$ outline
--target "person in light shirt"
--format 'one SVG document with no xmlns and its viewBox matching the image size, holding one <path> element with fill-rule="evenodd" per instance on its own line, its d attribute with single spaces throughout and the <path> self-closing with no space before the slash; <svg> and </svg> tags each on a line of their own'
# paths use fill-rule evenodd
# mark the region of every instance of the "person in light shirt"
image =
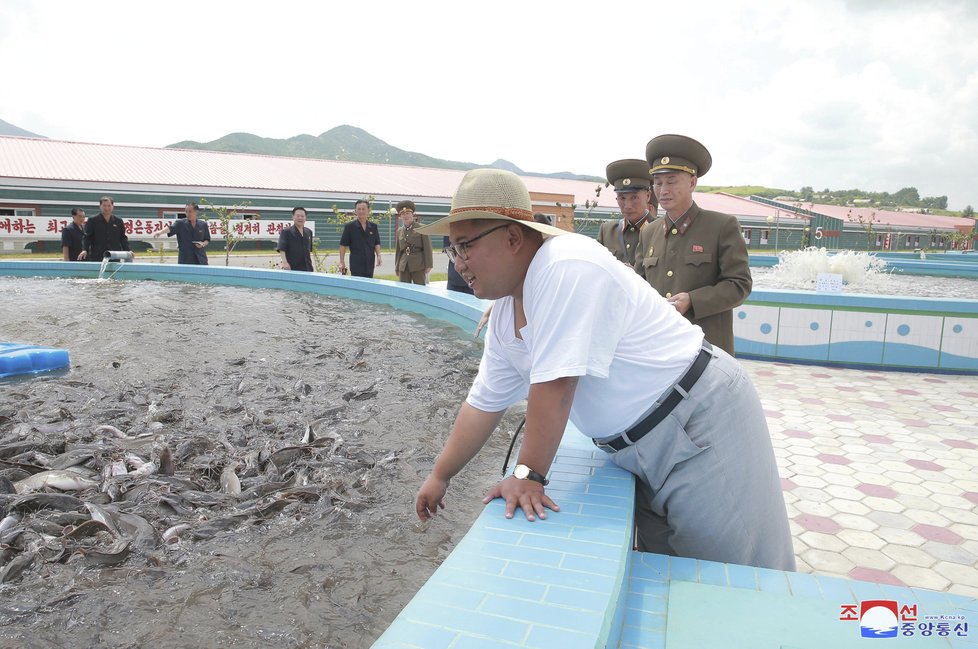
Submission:
<svg viewBox="0 0 978 649">
<path fill-rule="evenodd" d="M 477 297 L 494 300 L 481 365 L 444 446 L 416 496 L 416 514 L 425 522 L 441 509 L 449 482 L 482 447 L 510 405 L 527 399 L 525 435 L 513 473 L 492 487 L 484 500 L 505 499 L 505 516 L 512 519 L 518 507 L 529 521 L 560 516 L 559 506 L 546 491 L 548 472 L 569 420 L 637 479 L 636 522 L 639 550 L 784 570 L 794 570 L 795 560 L 775 459 L 761 404 L 748 376 L 734 358 L 705 342 L 702 330 L 689 322 L 630 268 L 617 260 L 592 239 L 533 221 L 528 190 L 517 175 L 492 168 L 466 172 L 455 194 L 449 215 L 422 230 L 426 234 L 451 236 L 450 258 Z"/>
</svg>

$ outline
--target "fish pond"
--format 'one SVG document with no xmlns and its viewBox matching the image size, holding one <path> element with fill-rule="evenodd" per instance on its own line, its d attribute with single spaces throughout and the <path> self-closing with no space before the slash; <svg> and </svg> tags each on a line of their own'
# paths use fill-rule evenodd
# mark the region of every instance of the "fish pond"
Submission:
<svg viewBox="0 0 978 649">
<path fill-rule="evenodd" d="M 510 413 L 481 455 L 452 482 L 444 512 L 428 525 L 417 522 L 413 496 L 440 449 L 478 365 L 482 345 L 469 332 L 384 306 L 325 296 L 271 290 L 153 282 L 0 278 L 0 340 L 67 348 L 72 362 L 67 372 L 0 383 L 0 547 L 0 647 L 369 647 L 461 538 L 481 509 L 481 497 L 494 482 L 519 413 Z"/>
</svg>

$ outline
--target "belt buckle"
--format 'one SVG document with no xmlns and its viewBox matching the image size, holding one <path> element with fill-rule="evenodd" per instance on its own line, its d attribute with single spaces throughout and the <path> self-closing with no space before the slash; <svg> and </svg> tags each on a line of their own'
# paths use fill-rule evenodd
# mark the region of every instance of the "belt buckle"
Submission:
<svg viewBox="0 0 978 649">
<path fill-rule="evenodd" d="M 596 438 L 592 438 L 592 441 L 595 446 L 601 450 L 610 454 L 618 451 L 608 443 L 599 442 Z M 616 439 L 615 437 L 611 439 Z"/>
</svg>

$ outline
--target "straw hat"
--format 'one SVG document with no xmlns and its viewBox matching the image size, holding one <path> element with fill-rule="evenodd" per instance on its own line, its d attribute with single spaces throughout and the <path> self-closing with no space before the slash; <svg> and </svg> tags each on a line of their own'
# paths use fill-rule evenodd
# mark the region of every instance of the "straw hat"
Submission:
<svg viewBox="0 0 978 649">
<path fill-rule="evenodd" d="M 547 236 L 555 236 L 565 234 L 564 230 L 534 221 L 529 192 L 521 179 L 510 171 L 486 168 L 470 170 L 464 176 L 453 197 L 451 209 L 448 216 L 417 230 L 426 235 L 449 235 L 450 224 L 461 221 L 485 219 L 516 222 L 538 231 Z"/>
</svg>

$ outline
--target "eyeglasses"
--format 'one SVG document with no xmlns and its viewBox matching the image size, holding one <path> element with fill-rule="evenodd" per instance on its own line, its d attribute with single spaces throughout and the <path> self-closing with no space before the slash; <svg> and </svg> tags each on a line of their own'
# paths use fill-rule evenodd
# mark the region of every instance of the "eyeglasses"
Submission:
<svg viewBox="0 0 978 649">
<path fill-rule="evenodd" d="M 455 262 L 457 258 L 461 258 L 463 261 L 467 261 L 469 257 L 467 251 L 475 242 L 493 232 L 500 229 L 508 227 L 510 223 L 505 223 L 491 228 L 478 235 L 477 235 L 466 241 L 448 246 L 444 250 L 448 256 L 451 263 Z"/>
</svg>

